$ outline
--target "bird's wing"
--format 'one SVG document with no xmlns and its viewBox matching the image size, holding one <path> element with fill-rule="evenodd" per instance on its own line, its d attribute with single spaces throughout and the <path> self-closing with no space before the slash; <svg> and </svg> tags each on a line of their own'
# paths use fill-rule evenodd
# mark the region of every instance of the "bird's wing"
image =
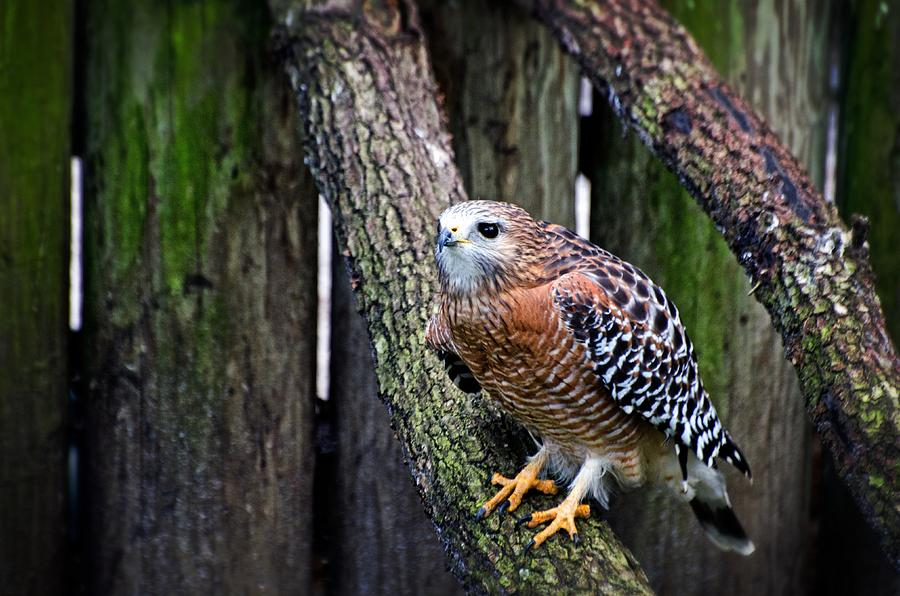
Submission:
<svg viewBox="0 0 900 596">
<path fill-rule="evenodd" d="M 551 299 L 557 313 L 576 340 L 588 348 L 592 367 L 598 379 L 610 392 L 618 405 L 627 413 L 634 413 L 646 419 L 674 441 L 676 451 L 685 463 L 688 448 L 708 466 L 714 466 L 716 457 L 721 457 L 750 477 L 750 470 L 743 455 L 723 427 L 701 381 L 692 345 L 685 332 L 676 308 L 659 287 L 639 270 L 604 251 L 599 251 L 603 254 L 587 255 L 578 270 L 564 274 L 550 285 Z"/>
<path fill-rule="evenodd" d="M 426 327 L 425 337 L 427 346 L 435 352 L 444 365 L 446 371 L 452 382 L 461 390 L 469 394 L 478 394 L 481 390 L 481 386 L 472 374 L 468 367 L 459 356 L 453 342 L 446 320 L 440 312 L 431 317 Z"/>
</svg>

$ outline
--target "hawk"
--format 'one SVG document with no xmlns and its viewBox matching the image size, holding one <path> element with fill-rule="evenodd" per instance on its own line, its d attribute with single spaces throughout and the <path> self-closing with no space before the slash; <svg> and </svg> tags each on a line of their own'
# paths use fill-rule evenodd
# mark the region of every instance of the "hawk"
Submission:
<svg viewBox="0 0 900 596">
<path fill-rule="evenodd" d="M 755 549 L 731 508 L 723 476 L 715 465 L 720 457 L 751 479 L 749 464 L 721 422 L 701 380 L 694 351 L 674 304 L 642 271 L 561 226 L 535 220 L 524 210 L 507 202 L 469 201 L 449 207 L 440 217 L 435 254 L 440 277 L 439 308 L 426 328 L 426 342 L 446 364 L 450 375 L 459 387 L 471 394 L 486 389 L 490 398 L 542 440 L 539 450 L 513 479 L 495 473 L 492 482 L 503 487 L 477 511 L 480 519 L 496 509 L 515 511 L 530 488 L 555 495 L 555 482 L 541 477 L 548 471 L 571 483 L 569 493 L 559 506 L 524 519 L 530 529 L 549 522 L 530 542 L 528 548 L 536 547 L 563 528 L 577 542 L 576 518 L 589 516 L 588 496 L 606 507 L 613 483 L 626 490 L 653 483 L 668 485 L 678 498 L 689 503 L 709 538 L 720 548 L 748 555 Z"/>
</svg>

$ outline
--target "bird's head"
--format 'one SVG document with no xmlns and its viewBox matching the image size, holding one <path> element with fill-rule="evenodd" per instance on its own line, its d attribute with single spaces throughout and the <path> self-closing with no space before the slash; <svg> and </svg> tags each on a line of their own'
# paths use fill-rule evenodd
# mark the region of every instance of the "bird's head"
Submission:
<svg viewBox="0 0 900 596">
<path fill-rule="evenodd" d="M 536 256 L 539 237 L 538 225 L 524 209 L 508 203 L 478 200 L 459 203 L 448 208 L 440 215 L 435 251 L 442 287 L 453 294 L 462 295 L 500 288 L 509 282 L 520 281 L 529 269 L 530 260 Z"/>
</svg>

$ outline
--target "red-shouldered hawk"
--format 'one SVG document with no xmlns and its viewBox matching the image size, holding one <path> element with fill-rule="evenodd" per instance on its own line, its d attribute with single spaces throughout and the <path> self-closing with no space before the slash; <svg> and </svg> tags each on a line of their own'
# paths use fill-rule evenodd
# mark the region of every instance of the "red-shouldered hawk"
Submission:
<svg viewBox="0 0 900 596">
<path fill-rule="evenodd" d="M 477 392 L 482 386 L 499 406 L 542 438 L 542 447 L 514 479 L 495 474 L 492 482 L 503 488 L 479 509 L 478 518 L 488 515 L 498 506 L 513 512 L 529 489 L 555 494 L 555 483 L 539 478 L 547 467 L 572 483 L 569 494 L 558 507 L 526 517 L 529 527 L 551 522 L 528 546 L 535 547 L 563 528 L 577 541 L 575 518 L 589 515 L 589 506 L 580 502 L 589 495 L 607 507 L 610 478 L 627 490 L 653 481 L 669 485 L 678 497 L 689 503 L 710 539 L 719 547 L 747 555 L 755 549 L 731 508 L 723 477 L 716 467 L 716 458 L 724 459 L 750 478 L 750 469 L 743 454 L 723 427 L 701 381 L 694 352 L 675 307 L 660 288 L 635 267 L 560 226 L 532 219 L 526 211 L 511 204 L 472 200 L 450 207 L 440 217 L 436 254 L 440 277 L 439 312 L 429 321 L 425 341 L 446 363 L 451 377 L 464 391 Z"/>
</svg>

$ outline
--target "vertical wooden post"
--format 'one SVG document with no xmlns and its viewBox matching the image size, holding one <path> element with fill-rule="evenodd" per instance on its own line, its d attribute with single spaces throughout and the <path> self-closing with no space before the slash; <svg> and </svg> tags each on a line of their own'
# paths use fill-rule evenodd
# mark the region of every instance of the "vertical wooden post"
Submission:
<svg viewBox="0 0 900 596">
<path fill-rule="evenodd" d="M 549 31 L 518 8 L 504 3 L 466 0 L 458 3 L 426 2 L 424 16 L 436 77 L 442 89 L 457 163 L 470 197 L 507 201 L 519 204 L 536 216 L 574 228 L 574 190 L 578 161 L 578 112 L 579 68 L 561 49 Z"/>
<path fill-rule="evenodd" d="M 851 4 L 847 21 L 848 41 L 840 133 L 840 177 L 837 202 L 846 220 L 853 212 L 867 215 L 870 221 L 869 239 L 872 264 L 877 277 L 876 282 L 889 330 L 896 346 L 900 341 L 900 253 L 897 236 L 900 225 L 900 4 L 875 0 L 861 0 Z"/>
<path fill-rule="evenodd" d="M 89 375 L 87 495 L 91 533 L 91 591 L 98 593 L 284 593 L 308 591 L 312 458 L 310 424 L 314 382 L 315 322 L 316 195 L 301 158 L 294 103 L 277 62 L 265 52 L 270 28 L 266 8 L 248 0 L 194 3 L 120 2 L 88 1 L 86 257 L 86 318 Z"/>
<path fill-rule="evenodd" d="M 458 581 L 447 571 L 447 564 L 433 525 L 426 515 L 403 458 L 401 446 L 391 429 L 388 413 L 378 397 L 378 388 L 373 366 L 371 348 L 363 317 L 356 309 L 344 262 L 335 260 L 332 310 L 331 397 L 333 401 L 336 445 L 336 490 L 329 502 L 335 530 L 334 568 L 331 577 L 333 593 L 342 595 L 445 594 L 462 594 Z"/>
<path fill-rule="evenodd" d="M 864 0 L 845 4 L 841 27 L 844 57 L 841 81 L 841 117 L 839 121 L 837 204 L 846 222 L 856 213 L 867 216 L 870 225 L 868 238 L 871 262 L 876 275 L 876 286 L 894 346 L 900 344 L 900 253 L 897 234 L 900 229 L 900 6 L 875 0 Z M 821 594 L 900 594 L 900 577 L 881 548 L 878 537 L 859 512 L 849 492 L 837 474 L 827 452 L 822 455 L 824 465 L 817 502 L 820 520 L 817 538 L 817 565 L 813 590 Z"/>
<path fill-rule="evenodd" d="M 695 594 L 724 592 L 746 594 L 799 592 L 806 584 L 810 547 L 810 432 L 794 371 L 784 358 L 780 342 L 764 309 L 748 293 L 750 286 L 725 243 L 694 201 L 635 138 L 623 139 L 621 125 L 601 102 L 595 102 L 601 112 L 583 136 L 589 144 L 598 140 L 589 170 L 593 181 L 592 237 L 595 241 L 646 270 L 677 303 L 699 355 L 703 379 L 727 427 L 748 456 L 756 480 L 751 487 L 737 474 L 725 471 L 736 512 L 756 543 L 757 552 L 747 560 L 722 553 L 706 541 L 689 508 L 664 495 L 625 495 L 612 506 L 611 524 L 643 565 L 655 589 L 663 593 Z M 737 91 L 762 112 L 794 152 L 802 158 L 817 183 L 822 184 L 825 152 L 829 3 L 811 4 L 795 0 L 767 0 L 756 3 L 672 0 L 663 3 L 690 32 Z"/>
<path fill-rule="evenodd" d="M 70 2 L 33 3 L 27 0 L 6 0 L 0 10 L 0 586 L 0 590 L 21 594 L 59 594 L 64 572 L 65 524 L 64 513 L 67 382 L 66 337 L 67 333 L 70 123 L 72 60 L 72 12 Z"/>
</svg>

